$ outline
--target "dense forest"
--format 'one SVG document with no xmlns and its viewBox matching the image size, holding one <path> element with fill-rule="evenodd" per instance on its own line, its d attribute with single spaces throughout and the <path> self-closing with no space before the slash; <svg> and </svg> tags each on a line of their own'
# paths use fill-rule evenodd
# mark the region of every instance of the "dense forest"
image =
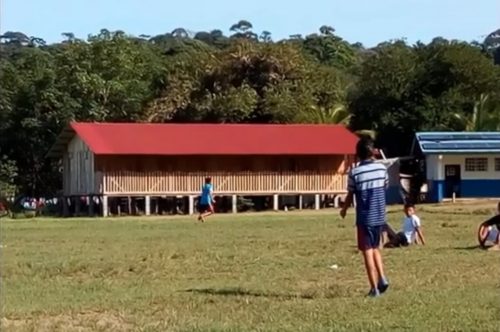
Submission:
<svg viewBox="0 0 500 332">
<path fill-rule="evenodd" d="M 410 45 L 403 40 L 386 41 L 372 48 L 343 40 L 331 26 L 322 26 L 317 33 L 305 36 L 295 35 L 276 42 L 269 31 L 257 33 L 250 22 L 242 20 L 231 27 L 229 36 L 218 30 L 193 33 L 181 28 L 158 36 L 131 36 L 122 31 L 102 30 L 82 41 L 70 33 L 64 33 L 62 43 L 48 44 L 41 38 L 27 36 L 20 32 L 6 32 L 0 39 L 0 193 L 12 190 L 29 195 L 53 195 L 60 186 L 59 164 L 44 157 L 62 128 L 70 121 L 262 123 L 342 123 L 357 131 L 369 131 L 375 134 L 379 145 L 391 156 L 408 154 L 414 131 L 427 130 L 500 130 L 500 30 L 491 33 L 482 41 L 469 43 L 437 37 L 428 44 L 420 43 Z"/>
</svg>

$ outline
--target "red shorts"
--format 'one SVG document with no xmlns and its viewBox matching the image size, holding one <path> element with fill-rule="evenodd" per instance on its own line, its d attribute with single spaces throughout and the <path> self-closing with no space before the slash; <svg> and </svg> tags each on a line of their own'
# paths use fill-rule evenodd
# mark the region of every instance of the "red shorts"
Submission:
<svg viewBox="0 0 500 332">
<path fill-rule="evenodd" d="M 357 225 L 357 242 L 359 251 L 364 251 L 370 249 L 374 249 L 379 248 L 383 231 L 385 226 L 382 225 L 378 226 L 373 226 Z"/>
</svg>

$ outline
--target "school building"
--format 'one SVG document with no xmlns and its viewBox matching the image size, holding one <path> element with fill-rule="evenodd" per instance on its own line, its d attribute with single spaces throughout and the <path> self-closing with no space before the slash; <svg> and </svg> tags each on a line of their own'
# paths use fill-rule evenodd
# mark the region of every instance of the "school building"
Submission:
<svg viewBox="0 0 500 332">
<path fill-rule="evenodd" d="M 428 182 L 428 201 L 433 202 L 440 202 L 444 199 L 453 197 L 472 198 L 500 197 L 500 132 L 418 132 L 412 149 L 413 153 L 425 156 L 426 174 Z"/>
<path fill-rule="evenodd" d="M 336 125 L 197 124 L 96 123 L 71 123 L 63 131 L 50 151 L 49 157 L 61 159 L 63 185 L 62 192 L 65 214 L 69 214 L 67 204 L 72 205 L 76 215 L 82 211 L 82 197 L 86 198 L 88 212 L 92 214 L 96 209 L 104 216 L 108 216 L 112 207 L 110 200 L 117 198 L 129 200 L 129 213 L 132 199 L 141 199 L 144 214 L 149 215 L 158 211 L 157 199 L 163 197 L 184 197 L 188 202 L 188 213 L 194 213 L 197 199 L 205 177 L 212 177 L 216 197 L 224 196 L 232 201 L 232 211 L 236 213 L 236 203 L 239 196 L 270 196 L 274 210 L 279 208 L 279 196 L 297 196 L 298 208 L 302 208 L 304 196 L 313 197 L 316 210 L 320 208 L 320 198 L 324 195 L 341 195 L 346 193 L 348 171 L 354 162 L 355 146 L 359 138 L 344 127 Z"/>
</svg>

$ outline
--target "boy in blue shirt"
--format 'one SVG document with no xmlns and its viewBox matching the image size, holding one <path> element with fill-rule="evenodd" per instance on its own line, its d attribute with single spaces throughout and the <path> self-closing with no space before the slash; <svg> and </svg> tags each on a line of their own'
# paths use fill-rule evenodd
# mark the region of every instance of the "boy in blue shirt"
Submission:
<svg viewBox="0 0 500 332">
<path fill-rule="evenodd" d="M 213 196 L 213 186 L 211 182 L 211 178 L 207 177 L 203 186 L 202 187 L 200 200 L 199 205 L 199 210 L 200 214 L 198 220 L 204 222 L 206 217 L 214 213 L 214 209 L 213 206 L 215 202 Z"/>
<path fill-rule="evenodd" d="M 374 143 L 372 139 L 368 138 L 363 138 L 358 143 L 356 147 L 356 153 L 360 162 L 358 166 L 351 170 L 348 179 L 348 194 L 344 205 L 340 213 L 341 217 L 345 218 L 347 210 L 352 203 L 354 196 L 356 200 L 356 220 L 358 249 L 362 252 L 366 270 L 371 288 L 368 296 L 375 297 L 386 291 L 389 286 L 388 282 L 385 276 L 382 258 L 379 250 L 382 234 L 386 226 L 386 208 L 385 193 L 388 182 L 387 170 L 385 166 L 374 162 Z"/>
</svg>

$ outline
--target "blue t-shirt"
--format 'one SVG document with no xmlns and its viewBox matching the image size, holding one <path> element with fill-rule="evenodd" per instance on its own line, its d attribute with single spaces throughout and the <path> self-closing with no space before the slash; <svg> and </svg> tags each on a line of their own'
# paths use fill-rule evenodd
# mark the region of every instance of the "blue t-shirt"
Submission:
<svg viewBox="0 0 500 332">
<path fill-rule="evenodd" d="M 213 190 L 213 188 L 212 184 L 204 184 L 202 188 L 200 202 L 200 204 L 205 205 L 211 204 L 212 202 L 211 194 Z"/>
<path fill-rule="evenodd" d="M 355 195 L 356 203 L 356 225 L 375 226 L 384 225 L 386 222 L 386 200 L 385 193 L 388 183 L 388 176 L 386 167 L 382 164 L 371 161 L 363 161 L 358 166 L 351 170 L 348 180 L 348 191 Z"/>
</svg>

